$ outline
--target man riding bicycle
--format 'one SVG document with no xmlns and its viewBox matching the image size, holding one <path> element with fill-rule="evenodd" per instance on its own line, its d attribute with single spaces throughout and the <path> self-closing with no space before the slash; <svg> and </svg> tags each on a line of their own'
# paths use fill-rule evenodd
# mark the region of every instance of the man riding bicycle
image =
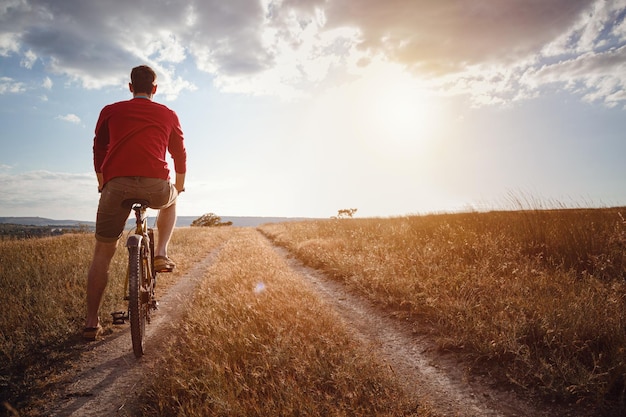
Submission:
<svg viewBox="0 0 626 417">
<path fill-rule="evenodd" d="M 144 65 L 132 68 L 129 88 L 134 98 L 105 106 L 102 110 L 96 125 L 93 149 L 95 169 L 100 197 L 96 221 L 96 244 L 92 263 L 88 273 L 87 288 L 87 313 L 83 338 L 94 341 L 102 331 L 98 314 L 103 294 L 108 281 L 108 270 L 131 209 L 121 203 L 128 199 L 142 199 L 148 201 L 150 208 L 159 209 L 157 220 L 158 237 L 155 249 L 155 271 L 160 272 L 171 272 L 176 265 L 166 254 L 176 221 L 176 198 L 184 189 L 186 166 L 186 151 L 181 127 L 176 113 L 164 105 L 153 102 L 152 98 L 157 89 L 156 74 L 150 67 Z M 166 152 L 170 153 L 174 163 L 175 175 L 174 185 L 170 180 L 170 172 L 166 158 Z"/>
</svg>

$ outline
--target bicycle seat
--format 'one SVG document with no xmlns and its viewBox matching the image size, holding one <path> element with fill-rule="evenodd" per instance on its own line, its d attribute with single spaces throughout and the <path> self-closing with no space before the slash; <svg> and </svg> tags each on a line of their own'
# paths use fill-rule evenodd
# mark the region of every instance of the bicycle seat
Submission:
<svg viewBox="0 0 626 417">
<path fill-rule="evenodd" d="M 139 199 L 131 198 L 132 199 L 127 199 L 122 202 L 122 206 L 126 208 L 131 208 L 136 204 L 147 207 L 149 206 L 149 202 L 147 200 L 143 199 Z"/>
</svg>

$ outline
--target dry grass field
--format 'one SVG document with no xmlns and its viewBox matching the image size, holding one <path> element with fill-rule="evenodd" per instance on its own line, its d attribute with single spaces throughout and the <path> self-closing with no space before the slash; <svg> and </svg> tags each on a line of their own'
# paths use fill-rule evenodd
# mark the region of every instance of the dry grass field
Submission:
<svg viewBox="0 0 626 417">
<path fill-rule="evenodd" d="M 274 243 L 286 248 L 305 264 L 321 270 L 381 307 L 436 337 L 441 350 L 455 351 L 470 360 L 475 371 L 550 399 L 590 404 L 618 416 L 626 410 L 626 281 L 626 225 L 618 209 L 586 210 L 565 210 L 448 214 L 382 219 L 338 219 L 263 225 L 258 229 Z M 433 415 L 416 399 L 406 400 L 387 369 L 350 337 L 348 330 L 303 281 L 294 276 L 263 237 L 250 228 L 183 228 L 176 230 L 170 249 L 177 262 L 177 272 L 158 284 L 162 290 L 215 248 L 220 248 L 217 261 L 208 269 L 190 309 L 141 398 L 143 416 L 172 415 L 200 416 L 323 415 L 335 416 L 380 415 Z M 49 384 L 55 372 L 44 373 L 45 367 L 61 366 L 72 346 L 82 343 L 78 337 L 84 314 L 84 286 L 93 246 L 92 235 L 66 235 L 52 238 L 0 242 L 0 295 L 4 312 L 0 317 L 0 401 L 23 406 L 41 389 L 41 375 Z M 125 251 L 121 244 L 112 267 L 103 313 L 121 309 Z M 102 315 L 107 327 L 111 317 Z"/>
<path fill-rule="evenodd" d="M 59 368 L 64 362 L 73 360 L 76 353 L 72 346 L 84 344 L 80 338 L 80 332 L 84 324 L 86 278 L 94 246 L 94 237 L 90 234 L 77 234 L 37 239 L 0 241 L 0 305 L 2 309 L 0 316 L 0 402 L 9 401 L 14 404 L 28 401 L 28 396 L 34 396 L 59 377 Z M 172 238 L 171 251 L 177 262 L 177 269 L 174 274 L 160 275 L 165 279 L 159 279 L 157 291 L 165 290 L 171 282 L 184 274 L 191 266 L 224 241 L 228 233 L 225 229 L 215 230 L 210 233 L 203 229 L 187 228 L 176 232 Z M 101 319 L 106 329 L 112 322 L 109 312 L 127 309 L 123 300 L 123 285 L 127 262 L 127 251 L 121 241 L 110 269 L 110 278 L 101 309 Z M 0 406 L 0 416 L 4 410 Z"/>
<path fill-rule="evenodd" d="M 428 326 L 443 349 L 457 350 L 474 361 L 476 370 L 487 372 L 518 386 L 557 400 L 585 402 L 623 411 L 625 398 L 626 356 L 626 225 L 619 209 L 589 210 L 569 210 L 474 213 L 421 216 L 390 219 L 351 219 L 265 225 L 261 230 L 276 243 L 286 247 L 302 261 L 345 283 L 384 308 L 395 310 L 410 319 Z"/>
<path fill-rule="evenodd" d="M 418 416 L 418 404 L 405 398 L 387 368 L 381 364 L 348 335 L 347 329 L 310 288 L 293 273 L 260 234 L 251 229 L 239 229 L 220 252 L 217 260 L 209 270 L 180 329 L 177 342 L 172 345 L 153 378 L 154 384 L 141 402 L 144 406 L 142 416 L 367 416 Z M 427 411 L 420 411 L 419 416 L 429 416 Z"/>
</svg>

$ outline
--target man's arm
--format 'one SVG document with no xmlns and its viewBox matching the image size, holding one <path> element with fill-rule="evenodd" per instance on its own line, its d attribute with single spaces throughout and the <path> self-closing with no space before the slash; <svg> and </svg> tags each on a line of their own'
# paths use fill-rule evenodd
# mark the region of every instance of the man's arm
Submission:
<svg viewBox="0 0 626 417">
<path fill-rule="evenodd" d="M 177 172 L 176 174 L 175 187 L 179 193 L 185 191 L 185 186 L 184 188 L 186 174 L 184 173 L 179 173 Z"/>
<path fill-rule="evenodd" d="M 105 110 L 109 107 L 107 106 L 101 110 L 98 120 L 96 124 L 95 133 L 93 144 L 93 150 L 94 170 L 95 170 L 98 182 L 98 191 L 101 192 L 104 184 L 102 169 L 102 165 L 108 151 L 109 139 L 108 121 Z"/>
<path fill-rule="evenodd" d="M 101 192 L 104 184 L 103 183 L 103 174 L 100 172 L 96 172 L 96 174 L 98 182 L 98 191 Z"/>
</svg>

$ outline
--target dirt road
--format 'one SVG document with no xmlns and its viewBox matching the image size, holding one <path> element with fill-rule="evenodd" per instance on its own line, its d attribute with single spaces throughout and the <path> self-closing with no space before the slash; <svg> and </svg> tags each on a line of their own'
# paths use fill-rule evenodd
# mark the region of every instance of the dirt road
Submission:
<svg viewBox="0 0 626 417">
<path fill-rule="evenodd" d="M 428 403 L 443 416 L 477 417 L 494 416 L 531 416 L 578 415 L 562 410 L 548 409 L 544 406 L 536 407 L 509 391 L 497 389 L 491 384 L 476 377 L 471 377 L 465 372 L 466 366 L 452 355 L 439 352 L 433 341 L 418 332 L 408 323 L 385 314 L 367 302 L 351 293 L 340 284 L 328 279 L 318 271 L 305 267 L 281 248 L 273 247 L 289 266 L 311 285 L 328 305 L 335 309 L 352 330 L 354 336 L 389 365 L 408 394 Z M 199 263 L 161 298 L 159 308 L 151 324 L 147 327 L 146 354 L 141 360 L 136 360 L 132 352 L 128 327 L 116 330 L 100 341 L 89 345 L 66 379 L 70 381 L 49 394 L 44 411 L 40 410 L 42 415 L 57 416 L 132 416 L 134 399 L 146 371 L 156 366 L 159 346 L 166 344 L 172 327 L 177 325 L 186 304 L 190 301 L 195 287 L 205 275 L 205 271 L 216 259 L 217 249 Z"/>
<path fill-rule="evenodd" d="M 322 299 L 336 310 L 353 331 L 354 336 L 367 346 L 389 365 L 407 393 L 427 403 L 444 416 L 472 417 L 505 416 L 531 417 L 565 415 L 562 409 L 559 414 L 554 414 L 555 409 L 546 410 L 533 407 L 530 403 L 519 398 L 511 391 L 495 389 L 488 381 L 482 381 L 478 378 L 469 376 L 463 363 L 453 355 L 441 353 L 434 342 L 430 338 L 415 331 L 413 325 L 384 313 L 365 300 L 351 293 L 341 284 L 327 278 L 320 272 L 304 266 L 298 261 L 290 257 L 288 251 L 275 246 L 275 250 L 289 262 L 290 266 L 315 287 Z"/>
<path fill-rule="evenodd" d="M 168 289 L 167 293 L 159 299 L 159 309 L 153 316 L 151 323 L 146 327 L 146 355 L 138 361 L 133 354 L 129 329 L 127 325 L 89 346 L 93 347 L 85 352 L 72 371 L 71 383 L 59 387 L 56 392 L 51 393 L 45 410 L 40 410 L 42 415 L 62 417 L 68 416 L 85 417 L 112 416 L 123 416 L 132 415 L 133 400 L 136 399 L 138 387 L 147 370 L 156 365 L 159 347 L 167 343 L 171 329 L 177 325 L 186 306 L 192 298 L 194 288 L 204 276 L 204 272 L 211 264 L 217 255 L 217 250 L 210 254 L 174 285 Z"/>
</svg>

